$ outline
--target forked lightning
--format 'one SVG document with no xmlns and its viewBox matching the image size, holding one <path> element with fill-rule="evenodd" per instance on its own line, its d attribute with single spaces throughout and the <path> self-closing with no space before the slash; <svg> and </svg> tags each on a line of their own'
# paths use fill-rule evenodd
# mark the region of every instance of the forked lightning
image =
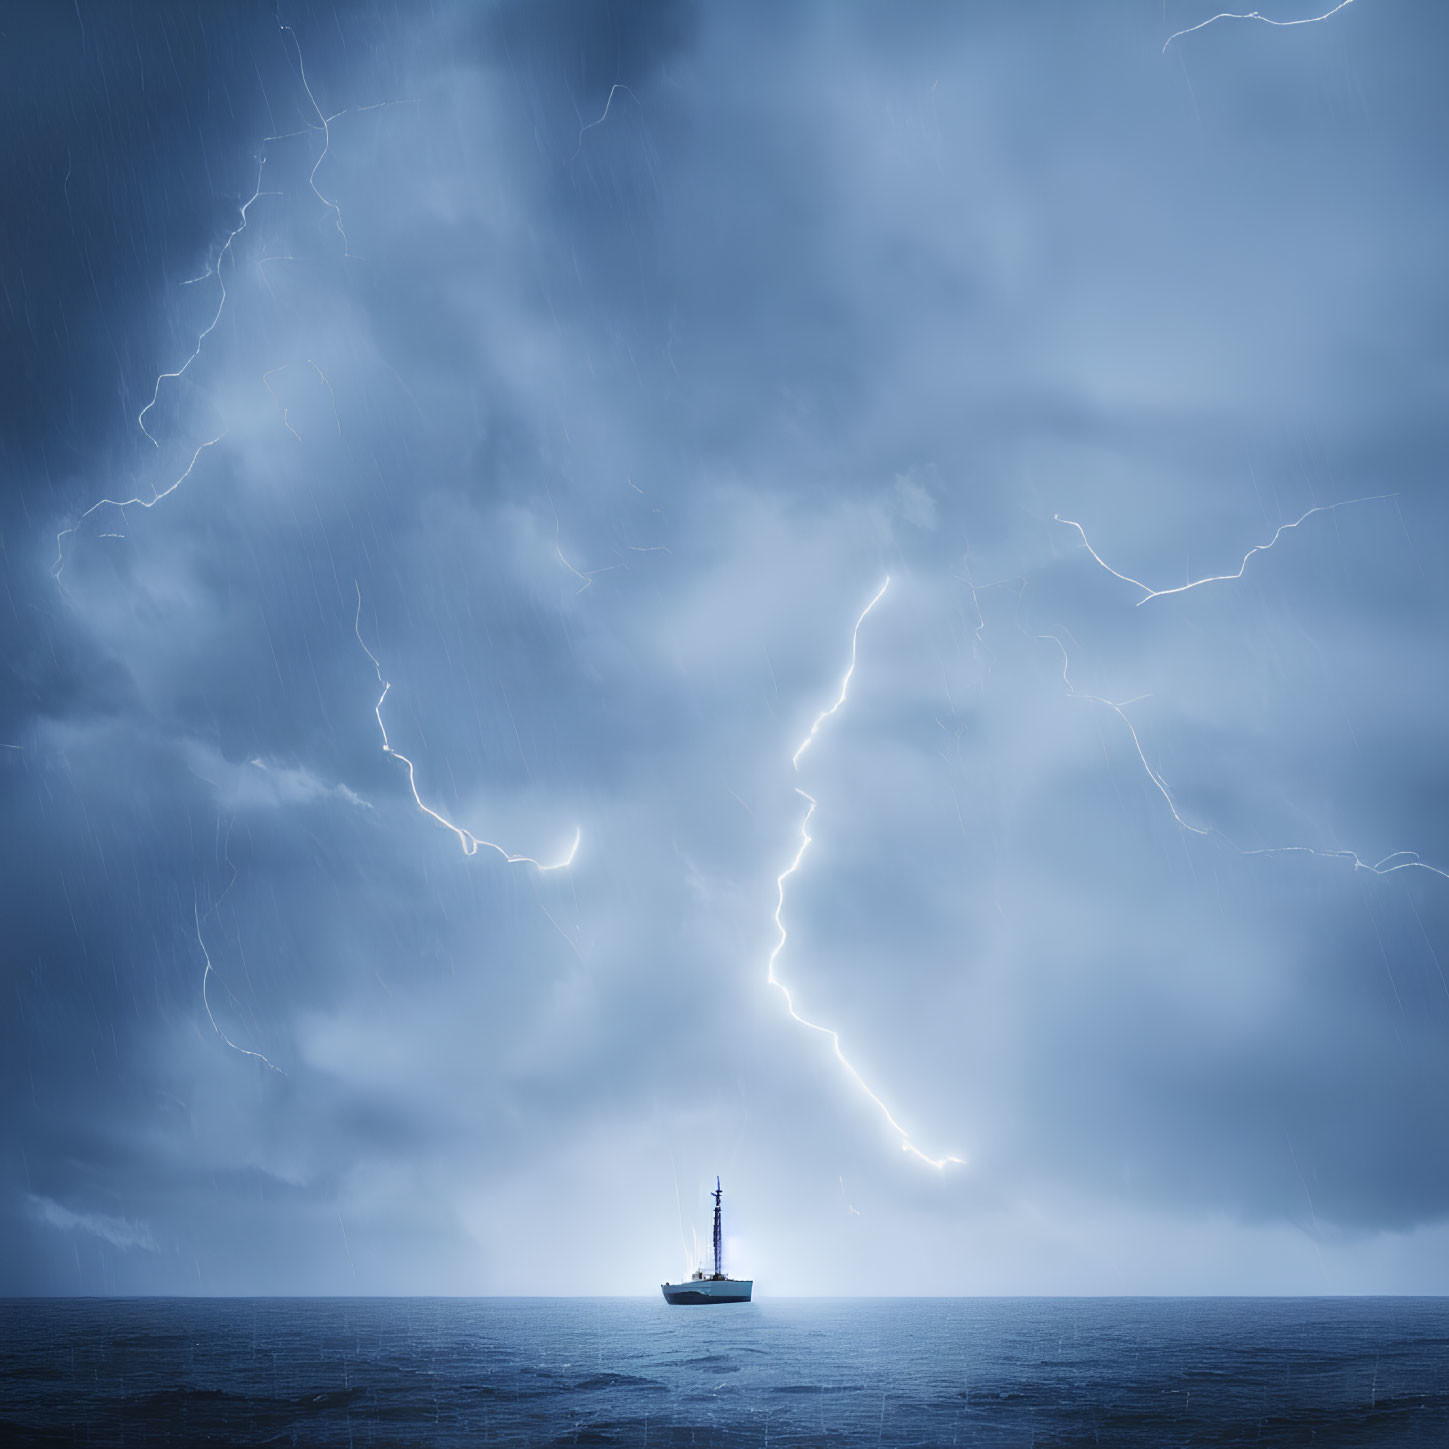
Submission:
<svg viewBox="0 0 1449 1449">
<path fill-rule="evenodd" d="M 455 824 L 422 800 L 417 787 L 415 766 L 411 760 L 392 747 L 382 715 L 382 708 L 391 688 L 391 683 L 384 679 L 379 661 L 366 644 L 360 633 L 360 617 L 362 605 L 360 586 L 355 583 L 357 602 L 354 630 L 359 643 L 373 665 L 382 690 L 375 706 L 375 714 L 382 739 L 382 748 L 385 754 L 400 761 L 406 768 L 411 792 L 418 809 L 456 836 L 465 855 L 472 856 L 482 847 L 497 852 L 506 862 L 531 864 L 543 873 L 564 869 L 573 863 L 581 841 L 581 830 L 577 827 L 571 844 L 563 858 L 551 863 L 544 863 L 530 856 L 510 852 L 503 846 L 478 836 L 466 828 Z"/>
<path fill-rule="evenodd" d="M 962 1164 L 965 1159 L 952 1155 L 933 1157 L 919 1149 L 885 1103 L 871 1088 L 843 1052 L 838 1032 L 803 1016 L 796 1008 L 790 990 L 777 975 L 776 965 L 789 937 L 782 919 L 787 880 L 797 872 L 812 841 L 809 825 L 817 807 L 816 799 L 798 785 L 795 792 L 808 803 L 800 827 L 800 842 L 792 860 L 777 878 L 777 901 L 773 918 L 779 937 L 767 961 L 767 982 L 782 993 L 790 1016 L 801 1025 L 830 1039 L 834 1055 L 850 1077 L 879 1110 L 892 1130 L 900 1139 L 902 1150 L 939 1171 L 951 1164 Z M 885 594 L 890 582 L 888 576 L 857 618 L 852 634 L 850 659 L 835 700 L 815 718 L 809 731 L 792 756 L 792 766 L 798 768 L 798 762 L 816 737 L 825 722 L 839 711 L 846 701 L 856 665 L 859 632 L 866 618 Z"/>
</svg>

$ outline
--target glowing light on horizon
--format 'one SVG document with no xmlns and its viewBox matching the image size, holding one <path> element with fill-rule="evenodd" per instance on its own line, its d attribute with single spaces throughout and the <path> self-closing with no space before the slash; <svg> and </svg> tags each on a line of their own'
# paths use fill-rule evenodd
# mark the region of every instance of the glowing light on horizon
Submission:
<svg viewBox="0 0 1449 1449">
<path fill-rule="evenodd" d="M 952 1164 L 962 1165 L 965 1159 L 952 1155 L 932 1157 L 916 1146 L 907 1130 L 844 1054 L 839 1033 L 802 1015 L 796 1007 L 791 992 L 777 974 L 776 965 L 789 937 L 783 919 L 787 880 L 797 872 L 813 839 L 809 832 L 809 826 L 817 807 L 817 800 L 798 785 L 795 792 L 807 802 L 807 809 L 801 822 L 799 845 L 791 862 L 777 878 L 777 903 L 772 917 L 779 937 L 767 960 L 767 982 L 783 995 L 790 1017 L 801 1025 L 828 1038 L 835 1057 L 855 1084 L 879 1110 L 892 1130 L 900 1139 L 902 1151 L 939 1171 Z M 816 717 L 808 733 L 792 757 L 792 766 L 798 769 L 798 762 L 825 722 L 836 714 L 846 701 L 856 665 L 859 631 L 866 618 L 885 594 L 891 581 L 888 576 L 857 618 L 852 635 L 850 662 L 844 674 L 836 700 Z"/>
<path fill-rule="evenodd" d="M 1285 532 L 1295 530 L 1314 515 L 1373 501 L 1387 501 L 1397 498 L 1397 494 L 1366 496 L 1313 507 L 1291 522 L 1280 525 L 1267 543 L 1253 546 L 1244 556 L 1237 570 L 1233 573 L 1209 576 L 1170 588 L 1156 589 L 1114 568 L 1104 560 L 1091 544 L 1083 526 L 1076 521 L 1055 513 L 1052 519 L 1076 530 L 1089 554 L 1099 566 L 1114 577 L 1143 591 L 1144 597 L 1134 605 L 1140 607 L 1152 599 L 1180 594 L 1213 583 L 1235 581 L 1242 578 L 1248 564 L 1252 558 L 1273 548 Z"/>
<path fill-rule="evenodd" d="M 360 645 L 372 663 L 382 689 L 374 711 L 382 739 L 382 752 L 405 765 L 411 793 L 418 809 L 454 835 L 458 840 L 465 856 L 473 856 L 482 847 L 496 852 L 508 863 L 531 864 L 544 873 L 565 869 L 573 863 L 581 842 L 581 827 L 576 827 L 572 842 L 564 856 L 557 861 L 545 863 L 531 856 L 511 852 L 501 845 L 477 835 L 465 827 L 459 826 L 424 802 L 418 790 L 414 763 L 391 745 L 381 710 L 391 688 L 390 682 L 384 679 L 379 661 L 366 644 L 360 633 L 360 616 L 362 605 L 360 586 L 355 582 L 357 601 L 354 631 Z"/>
</svg>

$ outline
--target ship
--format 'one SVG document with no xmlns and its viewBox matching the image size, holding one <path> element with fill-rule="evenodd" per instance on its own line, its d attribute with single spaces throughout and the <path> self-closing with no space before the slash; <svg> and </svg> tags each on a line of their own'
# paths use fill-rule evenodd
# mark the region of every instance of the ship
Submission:
<svg viewBox="0 0 1449 1449">
<path fill-rule="evenodd" d="M 679 1283 L 665 1283 L 660 1286 L 666 1302 L 672 1305 L 708 1305 L 751 1302 L 753 1280 L 730 1279 L 723 1271 L 722 1261 L 721 1203 L 722 1192 L 718 1176 L 714 1192 L 713 1238 L 714 1272 L 707 1275 L 702 1268 L 696 1270 L 687 1281 Z"/>
</svg>

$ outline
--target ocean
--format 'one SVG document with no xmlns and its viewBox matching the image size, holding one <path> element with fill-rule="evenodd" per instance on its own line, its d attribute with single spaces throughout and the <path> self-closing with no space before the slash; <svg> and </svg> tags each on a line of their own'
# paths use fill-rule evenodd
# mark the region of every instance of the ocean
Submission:
<svg viewBox="0 0 1449 1449">
<path fill-rule="evenodd" d="M 6 1445 L 695 1446 L 1108 1446 L 1117 1449 L 1215 1445 L 1449 1446 L 1449 1299 L 766 1299 L 738 1307 L 670 1308 L 660 1299 L 393 1299 L 61 1299 L 0 1301 L 0 1442 Z"/>
</svg>

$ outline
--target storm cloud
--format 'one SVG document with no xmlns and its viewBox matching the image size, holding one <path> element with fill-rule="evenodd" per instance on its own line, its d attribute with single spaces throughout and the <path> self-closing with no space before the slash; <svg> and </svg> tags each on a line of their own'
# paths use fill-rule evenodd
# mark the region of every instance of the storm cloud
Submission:
<svg viewBox="0 0 1449 1449">
<path fill-rule="evenodd" d="M 470 5 L 18 7 L 7 88 L 3 749 L 5 921 L 3 1292 L 639 1292 L 678 1269 L 716 1171 L 726 1180 L 734 1261 L 770 1292 L 1447 1291 L 1449 944 L 1445 444 L 1445 18 L 1427 7 L 1366 0 L 1309 27 L 1222 22 L 1162 46 L 1210 10 L 1173 4 L 548 4 Z M 802 1016 L 835 1030 L 867 1093 L 767 982 L 780 878 L 799 849 L 812 798 L 811 844 L 785 887 L 778 972 Z M 791 755 L 841 687 L 857 618 L 888 576 L 891 586 L 861 625 L 849 696 L 798 762 Z"/>
</svg>

